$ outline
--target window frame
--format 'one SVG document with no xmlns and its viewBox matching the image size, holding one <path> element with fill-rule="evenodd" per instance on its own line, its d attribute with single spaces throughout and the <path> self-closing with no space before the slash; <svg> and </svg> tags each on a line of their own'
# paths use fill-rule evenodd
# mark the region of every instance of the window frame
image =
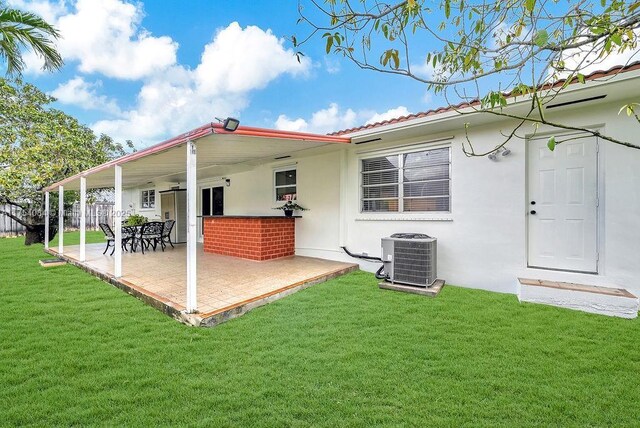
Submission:
<svg viewBox="0 0 640 428">
<path fill-rule="evenodd" d="M 429 144 L 422 143 L 388 149 L 368 151 L 359 153 L 358 160 L 358 212 L 361 216 L 386 217 L 394 218 L 397 217 L 430 218 L 438 218 L 444 220 L 450 220 L 449 216 L 452 212 L 452 157 L 451 142 L 437 144 Z M 449 190 L 448 195 L 449 199 L 448 210 L 430 211 L 404 211 L 404 199 L 422 199 L 430 197 L 404 197 L 404 155 L 432 150 L 444 149 L 448 149 L 448 172 Z M 398 211 L 368 211 L 364 210 L 364 180 L 363 161 L 387 156 L 398 156 L 398 166 L 396 170 L 398 171 L 398 181 L 387 185 L 398 185 L 398 194 L 397 198 L 379 198 L 382 199 L 397 199 L 398 203 Z M 443 196 L 435 196 L 434 199 Z M 365 198 L 371 200 L 377 198 Z M 445 217 L 441 218 L 443 214 Z"/>
<path fill-rule="evenodd" d="M 155 188 L 146 188 L 144 189 L 140 189 L 140 210 L 154 210 L 156 206 L 156 195 Z M 144 207 L 144 200 L 145 192 L 147 195 L 147 201 L 149 196 L 149 195 L 153 194 L 153 204 L 152 206 Z"/>
<path fill-rule="evenodd" d="M 277 189 L 280 188 L 295 187 L 296 191 L 295 192 L 296 197 L 292 200 L 297 202 L 298 198 L 298 182 L 297 165 L 290 165 L 286 166 L 280 167 L 273 169 L 273 194 L 272 198 L 274 203 L 281 204 L 287 201 L 277 200 Z M 296 181 L 294 185 L 277 185 L 276 177 L 278 172 L 286 172 L 288 171 L 296 171 Z"/>
</svg>

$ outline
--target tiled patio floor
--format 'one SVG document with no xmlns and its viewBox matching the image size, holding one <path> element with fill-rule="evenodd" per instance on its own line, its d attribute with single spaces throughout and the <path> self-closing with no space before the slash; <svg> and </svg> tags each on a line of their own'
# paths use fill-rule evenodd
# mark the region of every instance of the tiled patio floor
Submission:
<svg viewBox="0 0 640 428">
<path fill-rule="evenodd" d="M 197 295 L 199 317 L 204 319 L 233 309 L 235 315 L 243 313 L 252 308 L 276 299 L 305 286 L 325 280 L 356 269 L 358 265 L 314 258 L 296 256 L 261 262 L 206 253 L 198 246 L 198 272 Z M 166 251 L 123 253 L 123 276 L 118 280 L 113 280 L 114 258 L 108 254 L 103 256 L 104 244 L 86 244 L 86 262 L 79 263 L 79 246 L 65 246 L 63 255 L 74 263 L 109 278 L 111 282 L 117 281 L 129 291 L 131 288 L 178 311 L 184 311 L 186 302 L 186 245 L 176 245 L 175 249 L 169 247 Z"/>
</svg>

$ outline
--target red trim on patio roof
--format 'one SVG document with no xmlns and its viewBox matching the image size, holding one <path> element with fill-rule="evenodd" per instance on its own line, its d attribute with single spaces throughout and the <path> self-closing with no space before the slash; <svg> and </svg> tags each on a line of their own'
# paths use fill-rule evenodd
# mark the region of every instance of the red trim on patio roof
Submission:
<svg viewBox="0 0 640 428">
<path fill-rule="evenodd" d="M 481 102 L 477 99 L 468 102 L 464 102 L 450 106 L 444 106 L 418 113 L 412 114 L 357 127 L 337 131 L 327 134 L 333 136 L 339 136 L 363 130 L 376 128 L 384 126 L 416 119 L 445 113 L 473 106 L 477 106 Z M 631 64 L 613 67 L 608 70 L 601 70 L 595 71 L 586 76 L 584 80 L 594 80 L 600 78 L 613 76 L 620 73 L 628 72 L 640 69 L 640 61 L 636 61 Z M 567 81 L 564 79 L 551 84 L 543 85 L 541 89 L 547 89 L 563 85 Z M 577 83 L 578 79 L 573 79 L 571 84 Z M 511 97 L 511 91 L 505 95 Z"/>
<path fill-rule="evenodd" d="M 192 130 L 149 147 L 102 164 L 66 178 L 43 189 L 43 191 L 50 191 L 55 190 L 59 186 L 78 179 L 83 176 L 87 176 L 103 170 L 154 154 L 185 143 L 190 140 L 195 140 L 213 134 L 232 134 L 240 136 L 287 139 L 317 142 L 336 143 L 344 143 L 349 144 L 352 140 L 347 137 L 332 136 L 298 132 L 277 130 L 262 128 L 240 126 L 234 132 L 230 132 L 223 129 L 222 124 L 218 123 L 208 123 Z"/>
</svg>

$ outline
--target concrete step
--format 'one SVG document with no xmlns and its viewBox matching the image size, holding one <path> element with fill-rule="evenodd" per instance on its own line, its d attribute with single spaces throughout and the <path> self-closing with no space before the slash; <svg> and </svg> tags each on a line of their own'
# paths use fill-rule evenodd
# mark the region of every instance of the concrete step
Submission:
<svg viewBox="0 0 640 428">
<path fill-rule="evenodd" d="M 518 278 L 518 297 L 521 302 L 527 302 L 544 304 L 592 313 L 625 318 L 636 318 L 639 310 L 639 298 L 625 289 L 543 280 Z"/>
</svg>

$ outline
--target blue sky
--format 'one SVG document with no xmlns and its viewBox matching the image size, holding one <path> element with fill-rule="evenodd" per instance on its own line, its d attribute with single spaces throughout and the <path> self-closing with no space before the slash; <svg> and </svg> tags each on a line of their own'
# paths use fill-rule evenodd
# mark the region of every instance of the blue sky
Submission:
<svg viewBox="0 0 640 428">
<path fill-rule="evenodd" d="M 24 78 L 58 99 L 57 107 L 74 116 L 98 133 L 104 133 L 119 141 L 129 139 L 142 148 L 221 117 L 236 116 L 245 125 L 308 132 L 325 133 L 426 110 L 447 104 L 442 97 L 427 93 L 425 85 L 405 77 L 362 70 L 338 56 L 325 54 L 324 40 L 318 35 L 301 48 L 306 55 L 301 63 L 296 60 L 293 47 L 287 39 L 294 34 L 300 38 L 308 34 L 309 28 L 298 24 L 298 0 L 263 0 L 259 1 L 221 0 L 151 0 L 135 2 L 131 0 L 4 0 L 11 6 L 36 12 L 58 28 L 62 36 L 57 45 L 67 63 L 59 73 L 41 72 L 41 60 L 31 53 L 25 55 L 27 66 Z M 426 35 L 418 33 L 410 42 L 414 53 L 411 59 L 412 69 L 428 74 L 438 73 L 424 64 L 425 56 L 432 47 Z M 480 89 L 509 89 L 511 79 L 504 75 L 496 75 L 482 81 Z M 592 69 L 604 69 L 627 61 L 614 57 L 591 63 Z M 313 8 L 307 0 L 307 13 L 313 15 Z M 626 55 L 627 60 L 638 52 L 630 50 Z M 562 2 L 563 7 L 571 7 L 571 1 Z"/>
<path fill-rule="evenodd" d="M 67 64 L 59 73 L 41 73 L 39 60 L 34 55 L 27 55 L 28 68 L 23 78 L 59 99 L 56 106 L 93 128 L 97 132 L 105 132 L 118 140 L 131 139 L 139 147 L 144 147 L 219 117 L 237 116 L 244 125 L 324 133 L 431 108 L 444 102 L 427 94 L 423 85 L 406 78 L 364 71 L 337 56 L 324 54 L 324 41 L 319 37 L 304 46 L 305 59 L 300 65 L 294 58 L 292 45 L 285 39 L 293 34 L 302 35 L 309 29 L 297 24 L 297 1 L 225 1 L 195 0 L 185 1 L 151 0 L 135 3 L 124 0 L 8 0 L 9 5 L 37 12 L 58 27 L 64 38 L 58 43 Z"/>
</svg>

